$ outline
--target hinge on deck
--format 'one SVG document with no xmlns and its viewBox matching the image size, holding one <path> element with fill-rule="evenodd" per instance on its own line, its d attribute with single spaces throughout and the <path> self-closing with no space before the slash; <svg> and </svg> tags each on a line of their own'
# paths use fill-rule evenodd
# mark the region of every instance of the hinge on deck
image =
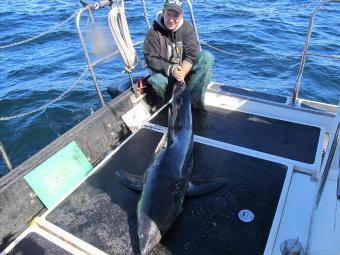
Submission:
<svg viewBox="0 0 340 255">
<path fill-rule="evenodd" d="M 144 102 L 143 101 L 136 103 L 132 109 L 131 109 L 121 117 L 127 127 L 131 130 L 130 131 L 134 132 L 142 128 L 147 121 L 148 121 L 151 116 L 151 115 Z M 137 99 L 139 102 L 138 98 Z"/>
<path fill-rule="evenodd" d="M 288 255 L 292 254 L 301 255 L 305 254 L 304 251 L 303 247 L 300 241 L 299 242 L 299 238 L 295 238 L 297 239 L 289 239 L 282 242 L 280 246 L 280 250 L 282 255 Z"/>
</svg>

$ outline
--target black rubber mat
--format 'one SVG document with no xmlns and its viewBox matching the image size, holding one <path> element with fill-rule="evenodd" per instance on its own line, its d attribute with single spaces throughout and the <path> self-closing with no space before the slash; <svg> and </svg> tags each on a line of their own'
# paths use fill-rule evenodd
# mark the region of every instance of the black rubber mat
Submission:
<svg viewBox="0 0 340 255">
<path fill-rule="evenodd" d="M 261 92 L 258 92 L 240 88 L 233 87 L 221 84 L 217 84 L 215 83 L 209 88 L 213 93 L 215 89 L 215 91 L 228 93 L 233 94 L 235 94 L 248 97 L 270 101 L 278 103 L 285 103 L 287 100 L 287 98 L 283 96 L 269 94 Z"/>
<path fill-rule="evenodd" d="M 262 254 L 264 250 L 277 206 L 287 171 L 286 166 L 255 158 L 195 143 L 194 148 L 194 177 L 207 179 L 219 176 L 228 177 L 228 182 L 226 186 L 218 191 L 199 197 L 186 199 L 184 203 L 184 210 L 175 223 L 150 254 Z M 47 216 L 47 220 L 109 254 L 139 254 L 136 212 L 139 194 L 121 185 L 117 180 L 114 173 L 117 169 L 127 171 L 134 174 L 142 174 L 148 166 L 153 152 L 162 135 L 149 130 L 142 130 L 132 139 L 119 150 L 105 166 L 92 176 Z M 238 219 L 238 212 L 243 209 L 251 210 L 255 216 L 254 221 L 247 224 Z"/>
<path fill-rule="evenodd" d="M 193 110 L 193 128 L 194 134 L 216 140 L 255 150 L 266 153 L 310 164 L 314 163 L 320 134 L 320 128 L 279 120 L 240 112 L 217 108 L 217 107 L 206 106 L 206 111 L 198 110 Z M 165 109 L 151 122 L 163 126 L 167 126 L 167 109 Z"/>
<path fill-rule="evenodd" d="M 51 242 L 38 234 L 33 232 L 34 233 L 30 233 L 13 248 L 8 254 L 23 255 L 34 255 L 55 254 L 66 255 L 71 254 L 62 248 Z"/>
</svg>

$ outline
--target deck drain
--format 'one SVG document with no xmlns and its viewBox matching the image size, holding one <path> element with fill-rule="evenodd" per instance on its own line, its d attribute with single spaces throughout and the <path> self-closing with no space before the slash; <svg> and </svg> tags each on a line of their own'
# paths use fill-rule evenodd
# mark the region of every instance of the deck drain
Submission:
<svg viewBox="0 0 340 255">
<path fill-rule="evenodd" d="M 254 220 L 254 216 L 253 212 L 249 211 L 251 210 L 243 209 L 245 210 L 241 210 L 238 214 L 239 219 L 244 222 L 248 223 L 253 221 Z"/>
</svg>

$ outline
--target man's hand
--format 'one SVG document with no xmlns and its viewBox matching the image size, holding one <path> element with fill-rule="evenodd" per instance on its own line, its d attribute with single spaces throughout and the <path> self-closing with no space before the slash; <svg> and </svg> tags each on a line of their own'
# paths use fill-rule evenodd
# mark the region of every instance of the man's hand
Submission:
<svg viewBox="0 0 340 255">
<path fill-rule="evenodd" d="M 185 75 L 182 67 L 178 65 L 179 66 L 176 66 L 173 70 L 173 77 L 178 81 L 184 81 Z"/>
<path fill-rule="evenodd" d="M 192 65 L 191 64 L 185 61 L 183 61 L 182 66 L 176 66 L 173 70 L 173 74 L 172 74 L 174 78 L 178 81 L 184 81 L 185 78 L 190 71 L 192 67 Z"/>
</svg>

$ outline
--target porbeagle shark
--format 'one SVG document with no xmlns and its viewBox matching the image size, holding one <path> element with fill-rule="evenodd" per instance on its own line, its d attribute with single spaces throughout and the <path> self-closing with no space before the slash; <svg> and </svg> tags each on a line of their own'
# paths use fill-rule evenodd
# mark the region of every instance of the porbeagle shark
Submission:
<svg viewBox="0 0 340 255">
<path fill-rule="evenodd" d="M 158 243 L 183 210 L 183 203 L 185 196 L 196 196 L 206 194 L 216 190 L 225 185 L 227 180 L 224 178 L 218 178 L 207 181 L 196 182 L 191 180 L 193 161 L 193 139 L 190 89 L 184 84 L 179 82 L 174 85 L 173 94 L 169 104 L 168 123 L 168 127 L 167 131 L 163 136 L 156 149 L 152 158 L 151 162 L 143 176 L 132 175 L 125 172 L 115 171 L 120 182 L 129 188 L 141 193 L 137 208 L 138 231 L 140 251 L 142 255 L 148 254 L 153 247 Z"/>
</svg>

